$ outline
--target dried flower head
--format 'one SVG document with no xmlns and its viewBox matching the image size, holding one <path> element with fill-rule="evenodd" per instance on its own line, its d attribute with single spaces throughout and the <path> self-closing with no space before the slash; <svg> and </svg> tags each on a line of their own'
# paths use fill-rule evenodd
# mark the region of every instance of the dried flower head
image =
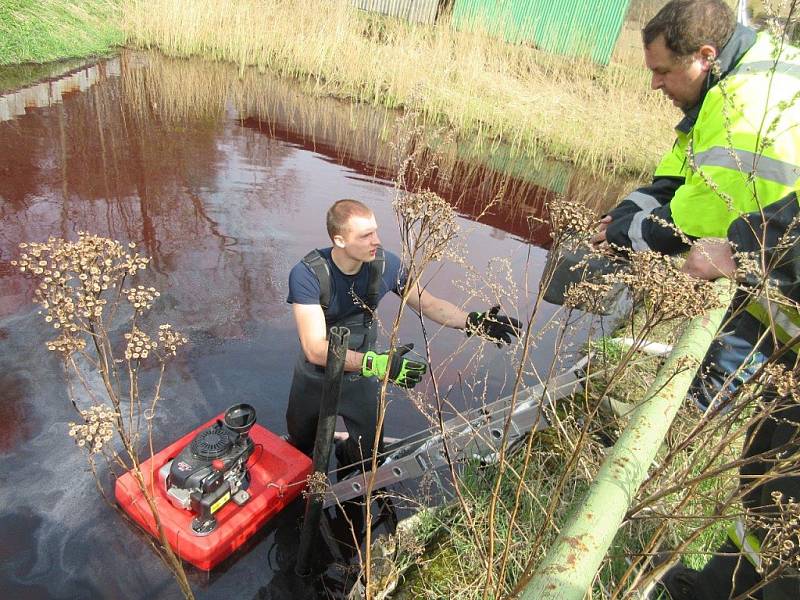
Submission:
<svg viewBox="0 0 800 600">
<path fill-rule="evenodd" d="M 399 194 L 393 203 L 394 209 L 401 227 L 401 235 L 404 246 L 404 252 L 410 253 L 410 258 L 421 260 L 423 264 L 429 261 L 441 260 L 449 244 L 457 235 L 458 230 L 455 211 L 452 206 L 434 192 L 427 190 L 419 193 L 409 193 Z"/>
<path fill-rule="evenodd" d="M 46 343 L 48 350 L 53 351 L 57 351 L 67 356 L 74 352 L 84 350 L 86 346 L 86 339 L 83 337 L 71 335 L 65 335 L 63 333 L 53 340 L 48 340 Z"/>
<path fill-rule="evenodd" d="M 58 238 L 50 238 L 44 243 L 21 243 L 19 260 L 13 262 L 22 272 L 36 277 L 39 281 L 34 293 L 34 301 L 42 307 L 40 314 L 62 334 L 48 345 L 54 350 L 58 349 L 66 354 L 85 347 L 85 343 L 74 340 L 81 334 L 87 334 L 101 320 L 107 301 L 103 296 L 106 291 L 113 288 L 127 276 L 133 275 L 147 266 L 148 259 L 137 254 L 130 254 L 120 242 L 79 231 L 77 242 L 71 242 Z M 136 247 L 129 243 L 129 248 Z"/>
<path fill-rule="evenodd" d="M 766 279 L 764 272 L 761 253 L 759 252 L 744 252 L 740 251 L 735 254 L 737 266 L 736 277 L 737 281 L 742 281 L 746 282 L 752 286 L 756 286 L 765 281 Z"/>
<path fill-rule="evenodd" d="M 106 405 L 96 405 L 80 412 L 83 423 L 69 422 L 69 435 L 74 438 L 78 446 L 84 448 L 92 455 L 102 451 L 103 447 L 111 440 L 114 434 L 117 414 L 112 408 Z"/>
<path fill-rule="evenodd" d="M 329 481 L 327 476 L 325 473 L 317 472 L 312 472 L 307 479 L 307 486 L 303 493 L 304 497 L 306 497 L 310 494 L 322 494 L 328 489 Z"/>
<path fill-rule="evenodd" d="M 159 326 L 158 337 L 159 343 L 165 355 L 175 355 L 178 347 L 179 347 L 187 343 L 187 338 L 180 333 L 174 330 L 170 324 L 163 324 Z"/>
<path fill-rule="evenodd" d="M 800 402 L 800 391 L 797 370 L 791 370 L 780 364 L 772 363 L 765 366 L 761 372 L 760 381 L 764 386 L 768 386 L 774 389 L 781 398 L 791 398 L 796 402 Z"/>
<path fill-rule="evenodd" d="M 771 494 L 774 505 L 756 512 L 748 512 L 745 520 L 747 531 L 760 531 L 762 537 L 759 554 L 761 559 L 759 571 L 767 576 L 770 572 L 779 567 L 797 569 L 800 565 L 800 503 L 793 497 L 786 498 L 782 492 L 776 490 Z"/>
<path fill-rule="evenodd" d="M 568 308 L 584 310 L 592 312 L 603 312 L 607 299 L 613 288 L 613 284 L 609 283 L 595 282 L 586 280 L 578 283 L 570 284 L 564 295 L 564 300 L 563 305 Z"/>
<path fill-rule="evenodd" d="M 595 228 L 596 214 L 583 203 L 575 202 L 563 197 L 558 197 L 547 204 L 552 239 L 556 242 L 562 241 L 566 238 L 574 238 L 583 239 L 592 234 Z"/>
<path fill-rule="evenodd" d="M 630 289 L 636 301 L 643 301 L 651 312 L 665 320 L 675 318 L 692 318 L 701 316 L 720 304 L 712 283 L 698 279 L 681 271 L 676 267 L 671 258 L 658 252 L 646 251 L 632 253 L 628 270 L 602 276 L 605 283 L 622 283 Z"/>
<path fill-rule="evenodd" d="M 123 290 L 123 293 L 133 307 L 136 312 L 140 314 L 151 308 L 154 301 L 161 294 L 152 287 L 146 287 L 139 285 L 137 287 Z"/>
<path fill-rule="evenodd" d="M 579 308 L 591 310 L 603 307 L 615 285 L 623 284 L 631 291 L 634 301 L 643 304 L 649 313 L 659 320 L 667 320 L 677 318 L 693 318 L 704 314 L 720 303 L 711 283 L 693 277 L 680 271 L 673 263 L 670 257 L 656 252 L 646 251 L 631 253 L 629 264 L 612 273 L 603 275 L 600 279 L 582 281 L 569 287 L 565 295 L 564 305 L 571 308 Z"/>
<path fill-rule="evenodd" d="M 130 332 L 124 334 L 127 344 L 125 352 L 125 358 L 129 360 L 138 360 L 147 358 L 151 350 L 157 349 L 157 343 L 150 338 L 146 333 L 134 326 Z"/>
</svg>

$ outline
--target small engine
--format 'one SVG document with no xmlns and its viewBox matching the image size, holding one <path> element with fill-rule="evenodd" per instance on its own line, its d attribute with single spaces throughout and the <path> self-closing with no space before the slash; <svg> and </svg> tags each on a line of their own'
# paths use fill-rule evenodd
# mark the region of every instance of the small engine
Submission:
<svg viewBox="0 0 800 600">
<path fill-rule="evenodd" d="M 218 526 L 214 514 L 231 499 L 240 507 L 251 498 L 247 491 L 250 481 L 246 463 L 254 451 L 254 444 L 248 433 L 257 419 L 255 410 L 250 404 L 238 404 L 231 407 L 225 412 L 223 421 L 217 420 L 213 426 L 200 432 L 174 459 L 166 463 L 159 471 L 159 478 L 171 503 L 176 507 L 192 511 L 196 515 L 192 522 L 192 532 L 197 535 L 208 535 Z"/>
</svg>

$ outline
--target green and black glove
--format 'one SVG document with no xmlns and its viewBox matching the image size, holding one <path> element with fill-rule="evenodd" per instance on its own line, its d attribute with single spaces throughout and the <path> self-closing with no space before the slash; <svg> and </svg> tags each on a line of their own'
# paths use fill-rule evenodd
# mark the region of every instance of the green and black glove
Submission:
<svg viewBox="0 0 800 600">
<path fill-rule="evenodd" d="M 474 334 L 476 334 L 493 342 L 499 347 L 504 343 L 511 344 L 511 336 L 518 337 L 522 331 L 522 323 L 517 319 L 503 315 L 499 315 L 499 305 L 496 305 L 488 311 L 480 313 L 474 312 L 469 313 L 466 324 L 465 332 L 468 337 Z"/>
<path fill-rule="evenodd" d="M 388 371 L 390 381 L 401 387 L 412 388 L 421 380 L 427 369 L 427 364 L 421 360 L 413 360 L 402 357 L 414 347 L 413 342 L 396 348 L 390 359 L 388 352 L 379 354 L 372 351 L 365 352 L 362 362 L 361 374 L 365 377 L 376 377 L 382 380 Z"/>
</svg>

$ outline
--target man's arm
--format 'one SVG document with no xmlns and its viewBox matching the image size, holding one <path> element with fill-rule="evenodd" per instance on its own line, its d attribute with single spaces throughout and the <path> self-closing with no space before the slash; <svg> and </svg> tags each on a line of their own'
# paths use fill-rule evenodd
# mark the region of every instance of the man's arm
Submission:
<svg viewBox="0 0 800 600">
<path fill-rule="evenodd" d="M 765 207 L 761 210 L 746 214 L 735 220 L 729 227 L 727 237 L 739 253 L 751 253 L 755 260 L 762 265 L 771 283 L 779 288 L 781 293 L 795 301 L 800 301 L 800 205 L 795 191 Z M 743 282 L 752 285 L 761 283 L 756 275 L 745 269 L 741 274 Z"/>
<path fill-rule="evenodd" d="M 416 290 L 408 297 L 408 303 L 413 309 L 434 321 L 438 323 L 452 328 L 465 330 L 467 336 L 477 335 L 494 343 L 500 348 L 503 344 L 512 344 L 512 338 L 521 336 L 523 330 L 521 322 L 514 318 L 499 313 L 499 305 L 491 308 L 487 311 L 467 313 L 451 303 L 435 296 L 417 286 Z"/>
<path fill-rule="evenodd" d="M 407 302 L 411 308 L 437 323 L 455 329 L 465 329 L 467 320 L 469 314 L 448 301 L 437 297 L 423 289 L 417 285 L 415 290 L 410 293 Z"/>
<path fill-rule="evenodd" d="M 675 230 L 671 214 L 670 202 L 675 193 L 684 182 L 684 178 L 662 176 L 654 179 L 651 185 L 640 188 L 630 194 L 616 207 L 610 211 L 599 223 L 598 232 L 592 240 L 595 244 L 606 241 L 619 247 L 629 248 L 635 251 L 652 250 L 668 254 L 674 254 L 685 250 L 687 246 Z"/>
<path fill-rule="evenodd" d="M 686 156 L 685 145 L 679 136 L 670 150 L 662 158 L 655 172 L 651 183 L 635 190 L 627 196 L 598 223 L 598 231 L 591 241 L 595 244 L 607 242 L 621 248 L 628 248 L 635 251 L 652 250 L 670 254 L 680 252 L 685 246 L 680 239 L 669 227 L 663 227 L 658 221 L 672 222 L 670 204 L 676 192 L 686 182 Z"/>
<path fill-rule="evenodd" d="M 307 360 L 314 365 L 325 366 L 327 362 L 328 344 L 326 337 L 326 323 L 323 310 L 320 304 L 312 305 L 294 303 L 292 308 L 302 348 Z M 362 367 L 363 353 L 348 350 L 345 361 L 345 371 L 360 371 Z"/>
</svg>

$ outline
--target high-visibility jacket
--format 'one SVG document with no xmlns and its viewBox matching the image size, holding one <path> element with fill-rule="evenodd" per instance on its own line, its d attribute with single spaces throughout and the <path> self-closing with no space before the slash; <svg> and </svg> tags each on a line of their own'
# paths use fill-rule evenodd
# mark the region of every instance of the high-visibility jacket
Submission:
<svg viewBox="0 0 800 600">
<path fill-rule="evenodd" d="M 797 303 L 778 293 L 775 289 L 769 288 L 764 294 L 747 306 L 747 311 L 773 332 L 778 341 L 783 345 L 794 339 L 792 349 L 796 354 L 800 348 L 800 315 Z"/>
<path fill-rule="evenodd" d="M 673 254 L 687 249 L 685 238 L 724 237 L 734 219 L 779 200 L 795 189 L 800 177 L 800 51 L 786 44 L 778 54 L 779 41 L 764 33 L 757 35 L 750 29 L 739 26 L 718 57 L 722 77 L 708 88 L 700 105 L 688 111 L 676 128 L 677 140 L 656 169 L 652 183 L 633 192 L 608 214 L 613 218 L 606 232 L 609 243 L 638 250 L 653 250 Z M 679 230 L 684 238 L 674 232 L 673 228 Z"/>
<path fill-rule="evenodd" d="M 753 274 L 751 283 L 759 290 L 751 296 L 746 311 L 757 318 L 777 339 L 776 348 L 784 347 L 791 340 L 796 340 L 790 348 L 796 355 L 800 346 L 796 341 L 800 333 L 800 219 L 800 205 L 796 192 L 793 192 L 763 208 L 736 219 L 728 229 L 727 238 L 739 252 L 751 253 L 759 265 L 766 270 L 766 282 L 760 280 L 764 275 Z M 749 482 L 771 469 L 770 453 L 780 450 L 786 459 L 796 452 L 797 444 L 791 441 L 796 414 L 791 415 L 781 411 L 767 420 L 773 424 L 763 426 L 764 422 L 751 426 L 744 452 L 744 458 L 757 458 L 747 471 L 740 471 Z M 745 522 L 738 520 L 728 528 L 728 537 L 757 571 L 762 567 L 760 532 L 747 530 Z M 757 492 L 752 489 L 744 498 L 745 507 L 752 509 L 765 502 L 770 489 L 781 492 L 785 497 L 797 497 L 798 477 L 772 475 L 763 481 L 776 487 Z M 798 598 L 797 572 L 788 567 L 770 586 L 770 598 Z M 734 580 L 721 570 L 724 562 L 712 564 L 710 577 L 716 577 L 718 581 Z M 791 355 L 785 357 L 784 364 L 792 365 Z M 760 453 L 766 453 L 765 458 L 758 458 Z"/>
<path fill-rule="evenodd" d="M 685 183 L 677 189 L 670 203 L 673 222 L 682 232 L 693 237 L 725 237 L 729 225 L 742 214 L 753 212 L 782 198 L 795 189 L 800 175 L 800 96 L 800 61 L 800 50 L 787 46 L 776 61 L 777 40 L 762 32 L 734 69 L 706 94 L 695 125 L 688 133 L 678 131 L 677 141 L 656 170 L 656 175 L 684 175 Z"/>
</svg>

